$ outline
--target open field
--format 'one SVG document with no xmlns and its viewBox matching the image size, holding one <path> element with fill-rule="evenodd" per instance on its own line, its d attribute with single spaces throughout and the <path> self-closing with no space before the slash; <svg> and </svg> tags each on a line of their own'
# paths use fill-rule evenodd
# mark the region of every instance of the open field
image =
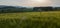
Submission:
<svg viewBox="0 0 60 28">
<path fill-rule="evenodd" d="M 27 17 L 26 18 L 33 16 L 40 16 L 40 12 L 28 12 L 24 13 L 6 13 L 0 14 L 0 18 L 7 18 L 5 19 L 11 18 L 9 19 L 13 18 L 12 19 L 16 18 L 19 19 L 23 17 Z"/>
<path fill-rule="evenodd" d="M 0 14 L 0 28 L 60 28 L 60 12 L 57 12 L 53 11 L 55 12 L 31 12 L 19 13 L 6 13 Z"/>
</svg>

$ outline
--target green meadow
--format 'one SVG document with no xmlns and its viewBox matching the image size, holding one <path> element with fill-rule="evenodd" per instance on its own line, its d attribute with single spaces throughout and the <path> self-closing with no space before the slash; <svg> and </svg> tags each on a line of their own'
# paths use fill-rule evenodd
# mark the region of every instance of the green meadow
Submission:
<svg viewBox="0 0 60 28">
<path fill-rule="evenodd" d="M 52 11 L 50 12 L 29 12 L 17 13 L 1 13 L 0 16 L 0 28 L 60 28 L 60 12 L 58 11 L 53 11 L 55 12 Z"/>
</svg>

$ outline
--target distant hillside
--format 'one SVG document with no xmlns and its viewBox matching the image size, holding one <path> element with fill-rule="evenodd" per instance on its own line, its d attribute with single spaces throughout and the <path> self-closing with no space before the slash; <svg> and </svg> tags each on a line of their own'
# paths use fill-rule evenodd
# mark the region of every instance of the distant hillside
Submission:
<svg viewBox="0 0 60 28">
<path fill-rule="evenodd" d="M 24 8 L 21 6 L 12 6 L 0 5 L 0 8 L 4 8 L 2 7 L 9 8 Z"/>
<path fill-rule="evenodd" d="M 8 6 L 0 5 L 0 13 L 7 13 L 12 12 L 10 13 L 15 12 L 36 12 L 47 11 L 60 11 L 60 7 L 28 7 L 16 6 Z"/>
<path fill-rule="evenodd" d="M 32 8 L 25 7 L 19 6 L 0 6 L 0 12 L 23 12 L 32 11 Z"/>
</svg>

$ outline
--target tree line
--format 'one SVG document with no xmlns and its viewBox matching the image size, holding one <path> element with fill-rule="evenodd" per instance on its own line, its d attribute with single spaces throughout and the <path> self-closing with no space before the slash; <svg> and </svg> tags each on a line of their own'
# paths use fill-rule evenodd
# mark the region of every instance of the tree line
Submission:
<svg viewBox="0 0 60 28">
<path fill-rule="evenodd" d="M 27 8 L 25 7 L 19 8 L 8 6 L 10 7 L 6 7 L 0 8 L 0 13 L 7 13 L 12 12 L 10 13 L 17 12 L 35 12 L 46 11 L 60 11 L 60 7 L 39 7 Z"/>
</svg>

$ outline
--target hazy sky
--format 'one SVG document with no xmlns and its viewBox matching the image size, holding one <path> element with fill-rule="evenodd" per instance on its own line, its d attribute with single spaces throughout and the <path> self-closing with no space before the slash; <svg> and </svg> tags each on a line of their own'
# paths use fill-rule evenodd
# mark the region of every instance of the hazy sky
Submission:
<svg viewBox="0 0 60 28">
<path fill-rule="evenodd" d="M 60 0 L 0 0 L 0 5 L 8 5 L 19 6 L 60 6 Z"/>
</svg>

